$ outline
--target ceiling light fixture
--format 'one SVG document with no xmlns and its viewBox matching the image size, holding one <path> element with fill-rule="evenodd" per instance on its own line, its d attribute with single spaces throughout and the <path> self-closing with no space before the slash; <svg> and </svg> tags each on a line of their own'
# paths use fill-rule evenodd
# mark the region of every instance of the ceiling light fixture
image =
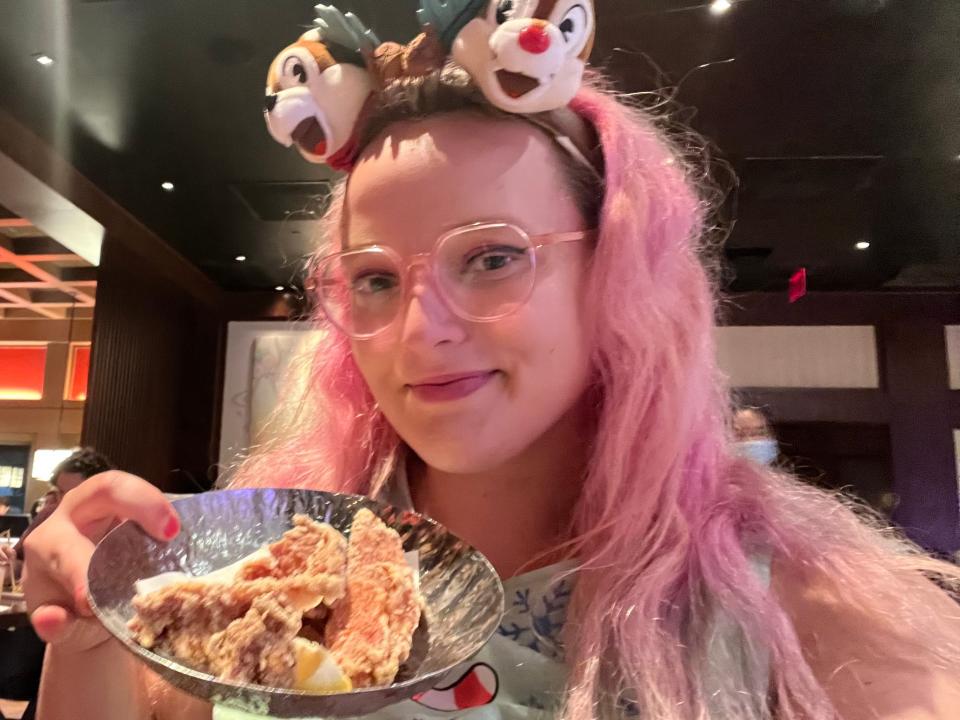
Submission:
<svg viewBox="0 0 960 720">
<path fill-rule="evenodd" d="M 274 289 L 278 292 L 282 292 L 285 289 L 283 285 L 276 285 Z"/>
<path fill-rule="evenodd" d="M 247 258 L 246 257 L 245 255 L 237 255 L 234 259 L 238 262 L 245 262 Z"/>
<path fill-rule="evenodd" d="M 855 244 L 856 249 L 861 250 L 866 250 L 871 246 L 870 242 L 864 241 L 860 241 Z"/>
<path fill-rule="evenodd" d="M 172 192 L 175 187 L 173 183 L 168 181 L 161 182 L 161 187 L 164 191 L 168 192 Z"/>
<path fill-rule="evenodd" d="M 42 66 L 46 67 L 51 65 L 55 62 L 53 58 L 47 55 L 42 53 L 38 53 L 33 56 L 36 62 Z"/>
<path fill-rule="evenodd" d="M 713 0 L 709 7 L 711 13 L 718 16 L 724 14 L 732 8 L 732 4 L 731 0 Z"/>
</svg>

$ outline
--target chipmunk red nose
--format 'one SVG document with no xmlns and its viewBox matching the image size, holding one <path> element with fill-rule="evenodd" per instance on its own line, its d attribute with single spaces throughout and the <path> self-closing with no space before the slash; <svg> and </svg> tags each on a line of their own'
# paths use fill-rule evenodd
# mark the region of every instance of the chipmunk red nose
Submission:
<svg viewBox="0 0 960 720">
<path fill-rule="evenodd" d="M 541 54 L 549 49 L 550 45 L 550 38 L 544 25 L 540 23 L 532 23 L 520 32 L 518 40 L 521 47 L 526 51 L 532 54 Z"/>
</svg>

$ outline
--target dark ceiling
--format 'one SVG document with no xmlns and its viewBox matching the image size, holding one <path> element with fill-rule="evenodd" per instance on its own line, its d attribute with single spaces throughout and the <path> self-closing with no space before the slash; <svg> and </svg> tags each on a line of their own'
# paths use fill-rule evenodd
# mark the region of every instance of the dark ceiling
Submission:
<svg viewBox="0 0 960 720">
<path fill-rule="evenodd" d="M 593 61 L 606 67 L 620 89 L 633 93 L 675 87 L 682 118 L 710 139 L 741 180 L 728 206 L 737 219 L 726 245 L 734 290 L 780 289 L 798 266 L 807 266 L 811 289 L 876 289 L 886 287 L 960 287 L 960 2 L 956 0 L 735 0 L 731 11 L 716 17 L 698 0 L 597 0 L 600 26 Z M 52 144 L 82 172 L 220 284 L 229 289 L 264 289 L 293 280 L 313 240 L 309 212 L 321 209 L 328 174 L 269 138 L 261 114 L 264 79 L 270 59 L 312 21 L 314 0 L 162 0 L 2 0 L 0 10 L 0 106 Z M 404 40 L 415 34 L 415 0 L 356 0 L 338 5 L 357 12 L 384 37 Z M 40 52 L 57 61 L 44 68 L 33 59 Z M 163 180 L 176 183 L 173 193 L 161 190 Z M 872 243 L 867 251 L 854 249 L 859 241 Z"/>
</svg>

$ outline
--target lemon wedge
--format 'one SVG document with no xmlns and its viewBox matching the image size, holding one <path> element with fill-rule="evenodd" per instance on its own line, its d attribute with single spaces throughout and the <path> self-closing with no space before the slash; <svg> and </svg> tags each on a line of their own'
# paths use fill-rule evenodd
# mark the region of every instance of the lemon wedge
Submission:
<svg viewBox="0 0 960 720">
<path fill-rule="evenodd" d="M 307 639 L 298 637 L 293 640 L 296 663 L 294 674 L 294 689 L 319 693 L 335 693 L 348 692 L 352 690 L 352 684 L 350 680 L 342 671 L 333 657 L 323 645 Z"/>
</svg>

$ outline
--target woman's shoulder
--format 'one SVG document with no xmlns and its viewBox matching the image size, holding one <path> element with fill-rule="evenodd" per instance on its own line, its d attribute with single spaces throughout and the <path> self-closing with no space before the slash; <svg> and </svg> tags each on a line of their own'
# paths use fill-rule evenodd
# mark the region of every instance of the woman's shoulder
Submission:
<svg viewBox="0 0 960 720">
<path fill-rule="evenodd" d="M 802 639 L 802 631 L 808 632 L 810 641 L 815 638 L 823 641 L 829 627 L 845 636 L 868 634 L 875 637 L 880 626 L 890 627 L 892 632 L 897 632 L 896 608 L 891 608 L 885 617 L 871 618 L 868 611 L 858 604 L 844 600 L 854 595 L 845 591 L 844 580 L 835 578 L 823 572 L 816 572 L 779 554 L 773 554 L 770 560 L 771 588 L 780 606 L 786 611 Z M 938 617 L 946 627 L 955 630 L 960 643 L 960 604 L 921 572 L 902 569 L 886 572 L 889 582 L 897 585 L 887 595 L 898 595 L 903 605 L 924 608 L 926 617 Z"/>
<path fill-rule="evenodd" d="M 806 662 L 844 720 L 938 720 L 960 716 L 960 680 L 954 671 L 936 668 L 929 656 L 911 652 L 911 629 L 898 625 L 896 617 L 879 617 L 876 610 L 867 610 L 851 601 L 832 578 L 812 573 L 782 558 L 774 557 L 771 566 L 771 588 L 793 626 Z M 920 573 L 899 573 L 900 592 L 918 607 L 925 607 L 930 615 L 938 615 L 945 632 L 942 641 L 960 647 L 960 606 L 951 597 Z"/>
</svg>

